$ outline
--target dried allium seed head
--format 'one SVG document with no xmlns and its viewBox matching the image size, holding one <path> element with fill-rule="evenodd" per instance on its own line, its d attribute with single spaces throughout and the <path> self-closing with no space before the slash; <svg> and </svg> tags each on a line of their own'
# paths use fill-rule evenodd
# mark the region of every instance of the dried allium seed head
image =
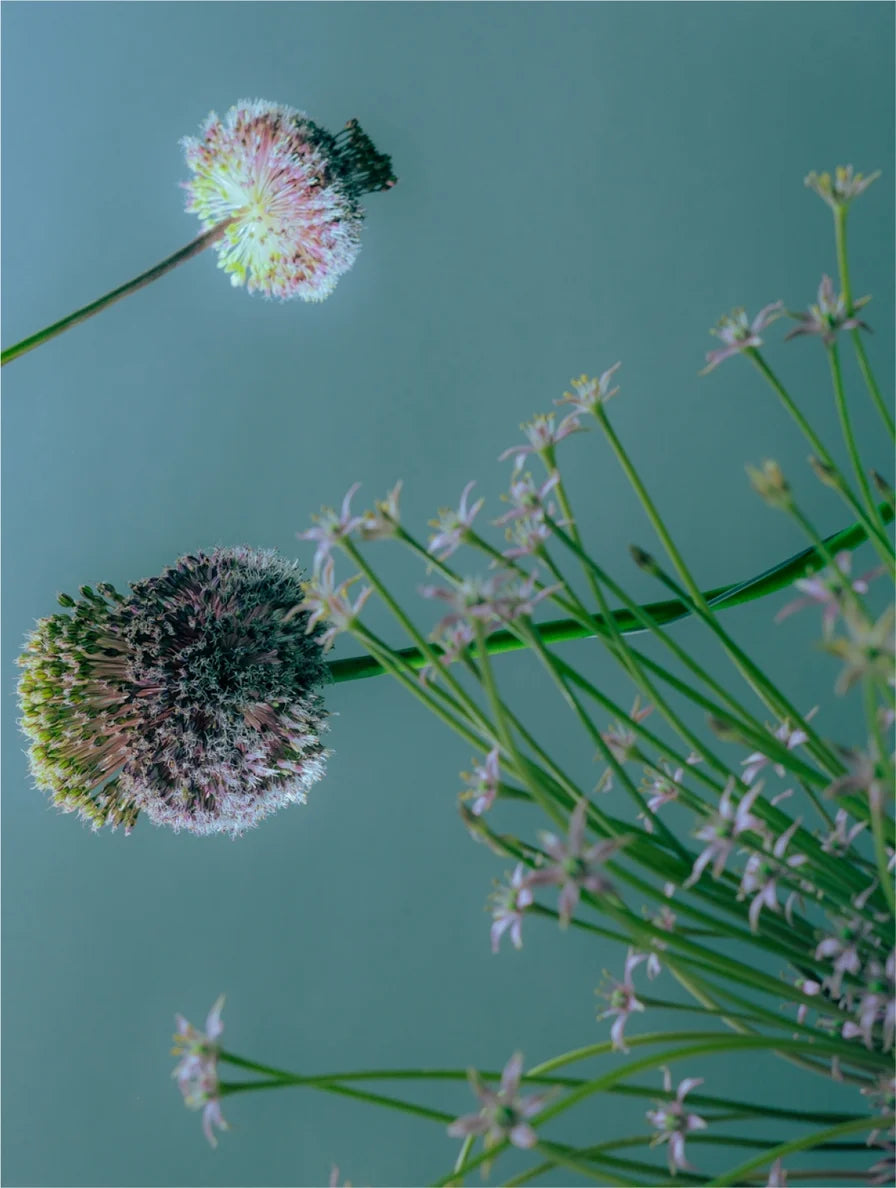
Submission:
<svg viewBox="0 0 896 1188">
<path fill-rule="evenodd" d="M 221 120 L 213 111 L 201 128 L 201 137 L 184 137 L 185 160 L 195 177 L 183 185 L 189 196 L 186 210 L 197 213 L 206 231 L 229 219 L 233 221 L 216 245 L 220 267 L 230 274 L 232 283 L 282 299 L 324 300 L 358 255 L 363 211 L 358 198 L 364 193 L 391 188 L 396 182 L 389 157 L 378 152 L 355 119 L 334 136 L 294 108 L 257 100 L 242 100 Z"/>
<path fill-rule="evenodd" d="M 327 716 L 318 690 L 327 673 L 317 631 L 306 634 L 308 615 L 302 608 L 301 570 L 271 552 L 232 548 L 184 557 L 157 577 L 133 583 L 128 597 L 107 586 L 81 588 L 81 599 L 59 598 L 72 614 L 56 614 L 38 622 L 19 661 L 24 670 L 19 685 L 23 729 L 31 742 L 29 756 L 34 779 L 64 811 L 75 811 L 93 824 L 132 827 L 141 810 L 155 823 L 200 834 L 228 832 L 235 836 L 284 804 L 304 802 L 308 788 L 323 775 L 327 752 L 320 740 Z"/>
</svg>

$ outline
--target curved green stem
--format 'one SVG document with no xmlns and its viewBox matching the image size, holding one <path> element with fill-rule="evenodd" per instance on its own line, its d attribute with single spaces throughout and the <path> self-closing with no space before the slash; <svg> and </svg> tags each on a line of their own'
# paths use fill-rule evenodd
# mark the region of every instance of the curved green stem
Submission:
<svg viewBox="0 0 896 1188">
<path fill-rule="evenodd" d="M 823 558 L 816 547 L 809 547 L 747 581 L 732 583 L 703 592 L 703 597 L 714 609 L 725 609 L 744 604 L 785 588 L 823 565 Z M 571 619 L 547 621 L 534 627 L 545 644 L 580 638 L 589 638 L 609 630 L 599 615 L 594 615 L 593 629 Z M 378 660 L 366 655 L 328 662 L 333 682 L 362 679 L 383 674 L 387 670 Z M 685 618 L 692 613 L 688 605 L 677 598 L 644 604 L 643 612 L 661 627 Z M 830 553 L 855 549 L 868 538 L 862 523 L 857 523 L 825 538 L 824 543 Z M 528 645 L 511 631 L 501 630 L 489 635 L 485 648 L 490 655 L 523 649 Z M 630 611 L 614 611 L 613 617 L 622 635 L 633 635 L 647 631 Z M 395 652 L 412 668 L 420 669 L 430 661 L 428 655 L 415 646 Z M 880 513 L 885 522 L 893 519 L 893 512 L 888 504 L 880 504 Z M 476 657 L 476 648 L 471 646 L 470 655 Z M 438 655 L 441 651 L 433 644 L 432 651 Z"/>
<path fill-rule="evenodd" d="M 222 238 L 229 226 L 240 216 L 236 215 L 223 221 L 153 267 L 94 301 L 4 350 L 0 356 L 0 367 L 48 341 L 75 325 L 88 319 L 114 303 L 158 279 L 182 263 L 192 258 Z"/>
</svg>

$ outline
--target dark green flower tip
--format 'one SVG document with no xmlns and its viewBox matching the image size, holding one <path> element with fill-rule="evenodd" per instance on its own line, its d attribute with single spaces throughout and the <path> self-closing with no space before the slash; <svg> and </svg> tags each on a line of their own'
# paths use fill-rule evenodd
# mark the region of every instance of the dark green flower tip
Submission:
<svg viewBox="0 0 896 1188">
<path fill-rule="evenodd" d="M 72 614 L 57 613 L 38 622 L 19 661 L 23 671 L 19 684 L 22 729 L 29 739 L 32 776 L 63 810 L 76 812 L 95 827 L 123 825 L 127 833 L 142 810 L 155 823 L 202 834 L 225 832 L 237 835 L 283 805 L 304 802 L 308 788 L 323 775 L 327 753 L 320 739 L 327 717 L 319 691 L 328 674 L 317 630 L 307 631 L 309 613 L 302 609 L 301 570 L 272 552 L 235 547 L 183 557 L 159 576 L 132 584 L 129 597 L 105 583 L 81 589 L 82 600 L 59 597 Z"/>
</svg>

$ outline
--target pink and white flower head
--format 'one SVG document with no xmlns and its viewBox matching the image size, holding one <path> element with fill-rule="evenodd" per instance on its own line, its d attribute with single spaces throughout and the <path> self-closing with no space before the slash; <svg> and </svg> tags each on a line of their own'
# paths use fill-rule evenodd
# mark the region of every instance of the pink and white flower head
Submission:
<svg viewBox="0 0 896 1188">
<path fill-rule="evenodd" d="M 212 1147 L 217 1146 L 217 1139 L 212 1129 L 213 1125 L 222 1130 L 230 1128 L 221 1114 L 217 1066 L 219 1045 L 215 1042 L 223 1030 L 221 1015 L 225 998 L 222 994 L 214 1003 L 208 1015 L 204 1032 L 198 1030 L 181 1015 L 176 1015 L 177 1031 L 174 1036 L 173 1055 L 179 1055 L 180 1059 L 172 1074 L 176 1078 L 188 1109 L 203 1109 L 203 1130 Z"/>
<path fill-rule="evenodd" d="M 674 1100 L 658 1102 L 658 1109 L 647 1111 L 647 1119 L 658 1132 L 651 1141 L 651 1147 L 668 1141 L 668 1161 L 670 1173 L 674 1176 L 678 1170 L 695 1170 L 685 1157 L 685 1139 L 688 1134 L 706 1128 L 707 1124 L 702 1117 L 688 1112 L 684 1104 L 684 1098 L 692 1089 L 703 1083 L 703 1078 L 685 1078 L 678 1086 Z M 671 1076 L 668 1067 L 663 1067 L 664 1091 L 672 1093 Z"/>
<path fill-rule="evenodd" d="M 502 1073 L 500 1086 L 496 1091 L 484 1084 L 476 1071 L 470 1068 L 468 1075 L 471 1087 L 482 1105 L 479 1111 L 459 1117 L 447 1128 L 450 1136 L 466 1138 L 471 1135 L 484 1135 L 484 1146 L 487 1151 L 505 1139 L 518 1148 L 529 1149 L 537 1143 L 537 1134 L 527 1120 L 540 1111 L 549 1097 L 550 1091 L 522 1098 L 519 1093 L 523 1061 L 522 1053 L 517 1052 L 509 1060 Z"/>
<path fill-rule="evenodd" d="M 364 213 L 359 201 L 361 194 L 391 188 L 396 182 L 389 157 L 379 153 L 354 119 L 334 136 L 292 107 L 256 100 L 241 100 L 221 119 L 213 111 L 201 127 L 201 136 L 182 139 L 187 165 L 195 176 L 183 185 L 188 195 L 187 210 L 198 214 L 205 231 L 232 220 L 216 246 L 220 267 L 230 274 L 232 284 L 272 297 L 318 301 L 327 297 L 358 255 Z"/>
<path fill-rule="evenodd" d="M 777 898 L 777 882 L 807 862 L 807 856 L 803 854 L 786 855 L 787 849 L 801 823 L 799 817 L 780 836 L 771 848 L 770 854 L 751 853 L 747 860 L 737 898 L 741 900 L 752 896 L 748 914 L 751 930 L 756 934 L 759 929 L 759 916 L 763 906 L 776 914 L 779 910 Z M 790 891 L 785 906 L 785 916 L 790 923 L 793 905 L 798 898 L 798 892 Z"/>
<path fill-rule="evenodd" d="M 496 797 L 500 781 L 499 749 L 495 746 L 487 755 L 483 764 L 476 765 L 472 773 L 462 773 L 462 777 L 468 787 L 463 795 L 465 800 L 472 800 L 471 810 L 474 815 L 480 816 L 491 808 Z"/>
<path fill-rule="evenodd" d="M 782 301 L 778 301 L 764 307 L 750 323 L 745 310 L 739 307 L 721 318 L 717 326 L 710 331 L 723 343 L 722 347 L 706 354 L 707 364 L 699 374 L 706 374 L 727 358 L 750 349 L 755 349 L 762 345 L 761 333 L 766 326 L 784 313 Z"/>
<path fill-rule="evenodd" d="M 537 604 L 561 588 L 560 583 L 536 591 L 537 580 L 534 572 L 521 579 L 510 570 L 500 570 L 487 578 L 467 577 L 451 588 L 423 586 L 418 589 L 422 597 L 447 601 L 452 609 L 437 625 L 436 631 L 441 631 L 463 621 L 480 625 L 487 634 L 503 623 L 532 614 Z"/>
</svg>

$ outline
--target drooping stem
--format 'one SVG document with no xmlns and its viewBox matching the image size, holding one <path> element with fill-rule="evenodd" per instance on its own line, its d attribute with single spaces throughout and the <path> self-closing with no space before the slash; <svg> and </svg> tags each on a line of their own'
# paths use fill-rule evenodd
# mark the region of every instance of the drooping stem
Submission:
<svg viewBox="0 0 896 1188">
<path fill-rule="evenodd" d="M 809 547 L 766 571 L 744 582 L 732 583 L 703 592 L 703 598 L 716 610 L 744 604 L 785 588 L 798 579 L 822 567 L 826 558 L 818 547 Z M 551 620 L 534 626 L 543 643 L 555 643 L 578 638 L 587 638 L 608 630 L 598 613 L 593 618 L 593 628 L 573 619 Z M 329 662 L 330 675 L 334 683 L 382 675 L 387 669 L 373 657 L 365 655 Z M 676 598 L 644 605 L 643 610 L 656 624 L 663 626 L 689 616 L 691 611 L 685 603 Z M 856 548 L 868 538 L 864 525 L 857 523 L 823 539 L 828 554 Z M 491 655 L 523 649 L 527 644 L 510 631 L 500 630 L 486 638 L 485 650 Z M 624 635 L 638 634 L 646 630 L 629 610 L 616 610 L 613 617 L 620 633 Z M 415 646 L 399 650 L 396 654 L 415 670 L 424 667 L 432 658 Z M 886 523 L 893 519 L 893 511 L 888 504 L 880 504 L 880 516 Z M 476 648 L 473 644 L 469 655 L 476 657 Z M 438 655 L 440 649 L 432 644 L 432 651 Z"/>
<path fill-rule="evenodd" d="M 88 319 L 114 303 L 156 280 L 220 240 L 239 215 L 235 215 L 220 223 L 153 267 L 138 276 L 78 310 L 4 350 L 0 356 L 0 367 L 43 344 L 73 326 Z"/>
</svg>

